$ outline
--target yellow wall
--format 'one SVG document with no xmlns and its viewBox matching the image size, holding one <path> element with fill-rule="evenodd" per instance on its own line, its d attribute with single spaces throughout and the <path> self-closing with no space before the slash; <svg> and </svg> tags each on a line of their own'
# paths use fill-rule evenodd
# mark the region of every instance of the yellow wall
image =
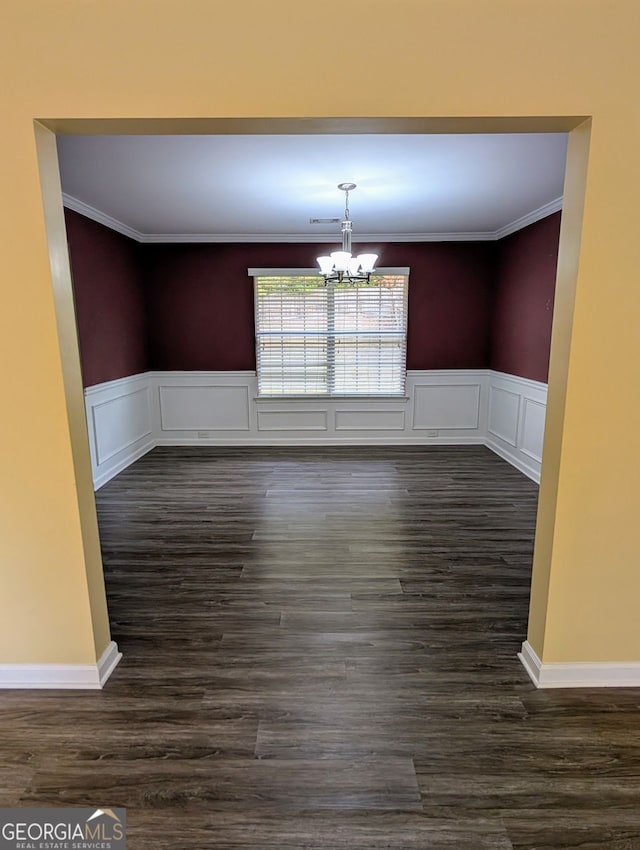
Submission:
<svg viewBox="0 0 640 850">
<path fill-rule="evenodd" d="M 81 422 L 73 345 L 60 353 L 34 136 L 33 118 L 398 116 L 593 116 L 573 333 L 568 364 L 570 318 L 582 182 L 578 174 L 569 190 L 572 211 L 563 230 L 563 276 L 552 353 L 552 373 L 567 383 L 567 395 L 551 390 L 547 434 L 550 461 L 544 471 L 530 639 L 544 660 L 640 660 L 637 602 L 640 591 L 637 532 L 640 492 L 637 483 L 640 400 L 636 391 L 640 297 L 637 268 L 640 126 L 637 104 L 639 17 L 638 0 L 366 0 L 307 2 L 300 0 L 184 0 L 172 3 L 161 0 L 3 0 L 0 12 L 0 106 L 2 110 L 0 216 L 3 297 L 0 318 L 4 406 L 0 422 L 0 661 L 89 661 L 103 650 L 107 633 L 85 447 L 71 441 Z M 58 321 L 68 322 L 67 270 L 54 250 Z M 353 58 L 337 33 L 354 33 L 358 49 L 371 44 L 371 58 Z M 58 231 L 60 210 L 49 200 L 47 222 L 50 233 Z M 583 132 L 572 141 L 580 171 Z M 57 179 L 45 166 L 44 181 Z"/>
</svg>

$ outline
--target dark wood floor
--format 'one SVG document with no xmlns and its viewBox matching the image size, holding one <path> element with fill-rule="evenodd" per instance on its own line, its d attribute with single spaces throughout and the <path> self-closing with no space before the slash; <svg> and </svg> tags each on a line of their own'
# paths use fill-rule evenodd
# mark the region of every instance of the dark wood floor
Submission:
<svg viewBox="0 0 640 850">
<path fill-rule="evenodd" d="M 516 658 L 526 627 L 537 487 L 483 447 L 415 449 L 156 449 L 97 493 L 113 634 L 125 656 L 103 693 L 4 692 L 0 696 L 0 804 L 126 806 L 131 850 L 235 848 L 298 850 L 635 850 L 640 849 L 640 691 L 535 691 Z"/>
</svg>

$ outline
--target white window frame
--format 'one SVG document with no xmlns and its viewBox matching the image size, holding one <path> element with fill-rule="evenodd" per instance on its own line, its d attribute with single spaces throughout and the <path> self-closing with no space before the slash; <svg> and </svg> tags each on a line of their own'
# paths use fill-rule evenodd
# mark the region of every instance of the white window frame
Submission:
<svg viewBox="0 0 640 850">
<path fill-rule="evenodd" d="M 407 342 L 408 306 L 408 279 L 404 291 L 404 317 L 405 325 L 404 329 L 405 341 L 405 386 L 399 393 L 371 394 L 360 393 L 354 394 L 327 393 L 281 394 L 258 394 L 255 401 L 262 401 L 319 399 L 330 400 L 364 400 L 368 399 L 387 400 L 407 400 L 406 389 L 406 364 Z M 264 276 L 269 277 L 319 277 L 318 268 L 292 268 L 248 268 L 248 276 L 253 279 L 254 303 L 254 337 L 256 348 L 256 361 L 257 359 L 257 350 L 258 330 L 257 326 L 258 306 L 257 288 L 255 284 L 255 278 Z M 410 267 L 382 267 L 375 269 L 374 275 L 401 275 L 410 278 Z"/>
</svg>

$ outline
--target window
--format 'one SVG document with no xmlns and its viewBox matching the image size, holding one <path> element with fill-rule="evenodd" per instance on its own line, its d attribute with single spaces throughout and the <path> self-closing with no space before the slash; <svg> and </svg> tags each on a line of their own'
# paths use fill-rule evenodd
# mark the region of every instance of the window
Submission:
<svg viewBox="0 0 640 850">
<path fill-rule="evenodd" d="M 250 270 L 255 284 L 256 345 L 259 394 L 265 396 L 300 395 L 402 395 L 405 390 L 406 360 L 406 314 L 408 269 L 394 269 L 372 275 L 369 283 L 353 284 L 326 284 L 317 272 Z"/>
</svg>

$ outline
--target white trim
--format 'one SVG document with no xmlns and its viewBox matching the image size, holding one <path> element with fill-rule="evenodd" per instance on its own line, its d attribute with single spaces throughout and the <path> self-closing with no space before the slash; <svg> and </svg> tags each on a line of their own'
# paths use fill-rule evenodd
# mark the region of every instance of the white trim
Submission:
<svg viewBox="0 0 640 850">
<path fill-rule="evenodd" d="M 138 242 L 145 242 L 145 235 L 126 224 L 66 193 L 62 193 L 63 205 L 67 208 L 72 210 L 82 215 Z"/>
<path fill-rule="evenodd" d="M 548 386 L 547 383 L 537 381 L 533 379 L 520 377 L 516 375 L 495 370 L 488 370 L 492 378 L 496 379 L 509 381 L 517 383 L 530 389 L 535 389 L 546 394 Z"/>
<path fill-rule="evenodd" d="M 247 268 L 248 277 L 258 277 L 262 276 L 271 277 L 280 277 L 313 276 L 320 275 L 319 268 L 289 268 Z M 381 267 L 376 269 L 372 272 L 372 276 L 379 275 L 410 275 L 410 267 Z"/>
<path fill-rule="evenodd" d="M 334 234 L 227 233 L 223 234 L 191 233 L 143 233 L 67 193 L 62 194 L 64 206 L 139 242 L 147 244 L 160 243 L 337 243 L 340 239 Z M 496 241 L 562 209 L 563 198 L 559 197 L 509 223 L 493 231 L 427 232 L 403 233 L 357 234 L 356 243 L 430 242 L 452 241 L 457 242 Z"/>
<path fill-rule="evenodd" d="M 536 483 L 540 484 L 540 471 L 536 466 L 529 464 L 519 456 L 515 451 L 511 451 L 503 445 L 501 445 L 488 434 L 485 443 L 486 447 L 513 466 Z"/>
<path fill-rule="evenodd" d="M 96 384 L 86 387 L 84 391 L 85 397 L 89 397 L 107 391 L 120 390 L 121 388 L 130 386 L 133 382 L 142 381 L 148 381 L 154 375 L 159 373 L 146 372 L 138 373 L 132 375 Z"/>
<path fill-rule="evenodd" d="M 399 395 L 388 394 L 382 395 L 360 394 L 361 395 L 348 394 L 342 395 L 336 394 L 312 395 L 308 394 L 290 395 L 281 394 L 279 395 L 261 395 L 255 396 L 252 400 L 255 404 L 270 403 L 280 401 L 284 403 L 291 402 L 308 401 L 331 402 L 341 402 L 354 401 L 359 402 L 366 401 L 378 403 L 383 403 L 387 402 L 391 403 L 406 402 L 410 401 L 409 396 L 403 394 Z"/>
<path fill-rule="evenodd" d="M 270 233 L 224 234 L 180 233 L 170 234 L 142 234 L 140 241 L 144 243 L 287 243 L 340 244 L 340 233 L 327 234 L 297 233 L 292 234 Z M 390 232 L 375 234 L 360 233 L 354 234 L 353 244 L 365 243 L 370 244 L 422 242 L 459 241 L 465 242 L 474 241 L 496 241 L 496 231 L 474 231 L 454 232 L 444 231 L 442 232 L 394 233 Z"/>
<path fill-rule="evenodd" d="M 529 642 L 525 641 L 518 656 L 526 671 L 537 688 L 574 688 L 631 687 L 640 688 L 640 662 L 542 662 Z"/>
<path fill-rule="evenodd" d="M 257 372 L 253 370 L 220 371 L 210 370 L 159 370 L 145 373 L 143 374 L 151 380 L 161 381 L 174 380 L 178 382 L 188 379 L 189 385 L 192 385 L 192 378 L 197 382 L 204 381 L 206 385 L 221 379 L 228 380 L 249 380 L 257 378 Z M 193 385 L 201 385 L 203 384 L 197 383 Z M 86 394 L 90 388 L 84 391 Z"/>
<path fill-rule="evenodd" d="M 121 458 L 115 463 L 110 465 L 108 469 L 102 472 L 96 472 L 94 478 L 94 490 L 98 490 L 116 476 L 153 449 L 156 445 L 155 441 L 151 439 L 148 442 Z"/>
<path fill-rule="evenodd" d="M 258 277 L 260 276 L 275 277 L 319 276 L 320 272 L 318 268 L 296 268 L 288 267 L 286 268 L 248 268 L 247 273 L 249 277 Z"/>
<path fill-rule="evenodd" d="M 494 233 L 494 239 L 499 240 L 532 224 L 548 216 L 561 210 L 563 203 L 563 197 L 561 196 L 525 215 L 498 229 Z"/>
<path fill-rule="evenodd" d="M 540 687 L 539 682 L 539 675 L 542 664 L 537 654 L 527 639 L 522 645 L 521 650 L 517 655 L 533 683 L 536 687 Z"/>
<path fill-rule="evenodd" d="M 465 385 L 479 378 L 483 379 L 489 376 L 492 370 L 487 369 L 434 369 L 432 370 L 408 370 L 406 375 L 415 381 L 444 379 L 447 384 L 456 385 Z"/>
<path fill-rule="evenodd" d="M 98 690 L 102 688 L 123 656 L 114 640 L 110 642 L 95 664 L 0 664 L 0 689 L 67 689 Z"/>
<path fill-rule="evenodd" d="M 119 650 L 116 642 L 112 640 L 107 646 L 97 663 L 97 667 L 100 686 L 102 688 L 111 675 L 122 658 L 122 654 Z"/>
<path fill-rule="evenodd" d="M 459 445 L 484 445 L 484 438 L 475 436 L 465 437 L 457 436 L 453 437 L 445 436 L 434 438 L 378 437 L 318 437 L 308 438 L 295 435 L 281 438 L 271 437 L 249 438 L 241 442 L 233 438 L 221 438 L 200 439 L 185 437 L 161 438 L 156 441 L 156 446 L 227 446 L 231 447 L 246 446 L 289 446 L 293 447 L 304 446 L 411 446 L 444 445 L 448 446 Z"/>
</svg>

